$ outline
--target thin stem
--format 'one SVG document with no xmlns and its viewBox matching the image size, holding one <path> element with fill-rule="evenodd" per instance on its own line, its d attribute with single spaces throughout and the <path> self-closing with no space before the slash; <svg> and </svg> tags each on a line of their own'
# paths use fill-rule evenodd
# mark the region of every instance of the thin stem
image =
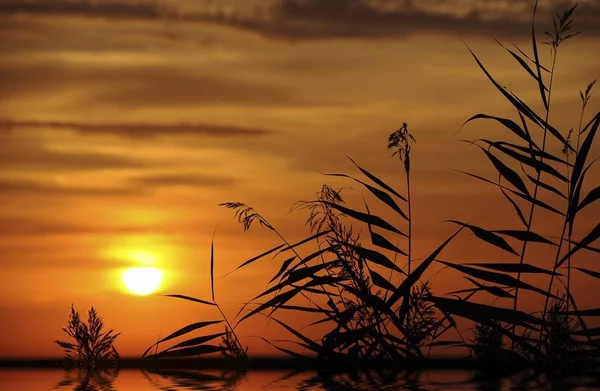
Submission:
<svg viewBox="0 0 600 391">
<path fill-rule="evenodd" d="M 410 276 L 411 272 L 412 254 L 412 224 L 411 201 L 410 173 L 410 170 L 406 170 L 407 194 L 407 200 L 408 208 L 407 212 L 408 222 L 408 275 Z M 407 327 L 407 331 L 409 334 L 410 338 L 412 338 L 411 331 L 411 313 L 410 308 L 406 317 Z M 411 296 L 409 292 L 408 298 L 410 307 L 410 298 Z M 406 159 L 409 159 L 408 153 L 407 155 Z"/>
<path fill-rule="evenodd" d="M 247 359 L 247 355 L 237 335 L 236 334 L 234 329 L 223 312 L 219 305 L 218 305 L 215 300 L 215 304 L 220 313 L 222 317 L 225 321 L 230 330 L 233 335 L 240 350 Z"/>
<path fill-rule="evenodd" d="M 545 153 L 545 149 L 547 140 L 548 129 L 546 125 L 548 122 L 550 114 L 550 107 L 552 94 L 552 90 L 555 70 L 557 54 L 557 49 L 552 49 L 552 65 L 550 73 L 550 78 L 548 90 L 548 96 L 547 101 L 548 103 L 545 115 L 545 124 L 543 134 L 543 139 L 541 151 Z M 529 216 L 527 223 L 526 231 L 530 232 L 532 227 L 534 212 L 536 204 L 532 202 Z M 541 175 L 541 171 L 538 168 L 536 181 L 534 188 L 533 199 L 536 200 L 537 198 L 539 187 L 538 183 L 539 183 Z M 524 263 L 528 242 L 524 240 L 519 261 L 520 266 Z M 517 286 L 515 290 L 514 299 L 513 310 L 516 311 L 518 306 L 519 287 Z M 517 280 L 521 282 L 521 270 L 519 270 L 517 274 Z M 513 325 L 512 332 L 515 333 L 516 325 L 514 322 Z M 540 158 L 540 162 L 543 162 L 543 154 Z M 515 346 L 514 341 L 512 343 L 512 349 Z"/>
<path fill-rule="evenodd" d="M 583 123 L 583 118 L 586 104 L 584 100 L 581 110 L 578 129 L 576 149 L 575 150 L 575 156 L 579 152 L 581 139 L 581 131 Z M 569 256 L 567 262 L 567 311 L 569 310 L 570 300 L 571 261 L 571 256 Z M 567 178 L 569 178 L 568 184 L 568 188 L 567 211 L 572 198 L 570 182 L 569 166 L 567 164 Z M 568 223 L 568 216 L 566 216 L 560 243 L 562 245 L 566 228 Z M 568 236 L 568 254 L 571 251 L 572 239 L 571 229 Z M 554 280 L 554 276 L 552 274 L 549 285 L 548 292 L 551 292 Z M 559 246 L 556 257 L 554 271 L 556 270 L 556 264 L 559 260 L 559 258 L 561 247 Z M 546 300 L 544 307 L 544 316 L 547 311 L 548 297 Z M 567 154 L 567 163 L 569 162 L 569 158 Z"/>
</svg>

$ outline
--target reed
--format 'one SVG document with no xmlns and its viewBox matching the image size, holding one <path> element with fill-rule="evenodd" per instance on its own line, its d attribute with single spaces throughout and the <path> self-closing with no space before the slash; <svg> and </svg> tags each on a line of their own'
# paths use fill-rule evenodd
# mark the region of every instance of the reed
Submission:
<svg viewBox="0 0 600 391">
<path fill-rule="evenodd" d="M 577 256 L 583 252 L 600 252 L 593 244 L 600 238 L 600 223 L 582 236 L 576 227 L 577 218 L 600 199 L 600 187 L 590 174 L 594 161 L 589 156 L 600 122 L 600 111 L 586 123 L 584 119 L 594 82 L 580 93 L 582 105 L 577 133 L 561 131 L 551 123 L 552 99 L 559 47 L 580 33 L 573 31 L 576 6 L 556 15 L 546 43 L 550 49 L 550 66 L 545 66 L 541 60 L 535 26 L 537 0 L 533 12 L 530 55 L 516 46 L 512 49 L 498 43 L 531 78 L 539 95 L 542 110 L 538 112 L 493 77 L 473 51 L 468 49 L 481 71 L 516 111 L 513 119 L 482 113 L 471 116 L 463 125 L 484 121 L 498 123 L 514 141 L 481 138 L 467 142 L 481 150 L 496 172 L 492 179 L 468 172 L 461 172 L 498 189 L 515 215 L 518 226 L 492 229 L 457 220 L 446 221 L 458 226 L 456 231 L 420 262 L 414 255 L 412 245 L 414 239 L 411 188 L 411 154 L 415 139 L 405 123 L 388 137 L 387 149 L 402 162 L 402 189 L 393 187 L 349 158 L 360 176 L 329 172 L 323 175 L 347 179 L 367 190 L 364 204 L 358 207 L 346 204 L 344 189 L 324 185 L 312 200 L 298 202 L 291 210 L 308 213 L 306 224 L 310 230 L 310 235 L 294 244 L 254 208 L 240 202 L 228 202 L 220 205 L 234 211 L 234 216 L 246 231 L 256 224 L 272 232 L 280 243 L 242 263 L 233 272 L 252 266 L 268 257 L 278 260 L 280 266 L 265 290 L 241 307 L 233 328 L 214 300 L 214 246 L 211 250 L 211 270 L 212 302 L 176 294 L 171 296 L 218 308 L 224 320 L 201 322 L 186 326 L 158 342 L 164 342 L 212 324 L 227 322 L 226 333 L 208 335 L 183 342 L 153 356 L 162 357 L 228 352 L 236 357 L 248 358 L 233 330 L 241 323 L 258 314 L 272 320 L 295 337 L 296 350 L 265 339 L 277 349 L 301 361 L 315 355 L 322 363 L 397 360 L 407 363 L 427 358 L 434 346 L 467 347 L 475 358 L 481 361 L 500 352 L 510 361 L 527 359 L 549 369 L 566 362 L 560 358 L 575 354 L 591 366 L 600 355 L 599 329 L 587 327 L 585 317 L 600 317 L 600 308 L 579 310 L 571 290 L 574 270 L 598 279 L 600 272 L 577 266 Z M 513 257 L 511 262 L 457 263 L 441 259 L 442 252 L 461 231 L 470 231 L 475 238 Z M 433 264 L 462 273 L 471 285 L 465 289 L 435 296 L 430 281 L 424 277 Z M 309 338 L 303 330 L 284 322 L 283 312 L 310 314 L 318 319 L 305 327 L 325 324 L 327 331 L 319 338 Z M 562 222 L 560 232 L 538 232 L 539 210 Z M 520 294 L 523 290 L 536 295 L 544 305 L 537 313 L 523 312 Z M 533 245 L 550 247 L 556 257 L 538 265 L 531 261 Z M 464 338 L 456 323 L 457 316 L 473 322 L 471 339 Z M 525 281 L 526 276 L 548 278 L 548 286 L 544 289 Z M 224 337 L 222 346 L 204 345 L 208 340 Z M 452 341 L 447 338 L 449 330 L 457 330 L 460 340 Z M 379 215 L 371 212 L 373 203 L 379 204 L 378 210 L 386 210 Z M 481 296 L 494 299 L 491 303 L 481 303 Z M 564 289 L 554 293 L 556 280 Z M 504 339 L 510 340 L 510 348 L 505 348 Z M 549 145 L 561 147 L 555 152 Z"/>
<path fill-rule="evenodd" d="M 168 294 L 163 296 L 189 301 L 202 306 L 216 308 L 221 316 L 221 319 L 213 320 L 205 320 L 187 325 L 159 340 L 148 348 L 142 355 L 141 359 L 178 358 L 197 357 L 210 354 L 219 353 L 230 362 L 232 366 L 243 366 L 248 358 L 247 350 L 241 343 L 228 319 L 215 299 L 214 278 L 214 238 L 211 244 L 210 263 L 211 293 L 211 300 L 205 300 L 181 294 Z M 226 324 L 224 332 L 208 333 L 184 340 L 158 352 L 158 346 L 163 343 L 209 328 L 222 323 Z M 221 338 L 221 344 L 208 343 Z M 152 349 L 156 349 L 154 354 L 149 354 Z"/>
<path fill-rule="evenodd" d="M 102 320 L 93 306 L 89 309 L 87 323 L 82 321 L 79 314 L 72 305 L 69 315 L 68 324 L 62 330 L 71 338 L 72 342 L 58 340 L 54 342 L 63 349 L 65 354 L 64 363 L 67 367 L 80 367 L 88 370 L 93 369 L 108 362 L 113 362 L 119 359 L 118 352 L 114 346 L 114 342 L 120 333 L 115 334 L 113 330 L 104 332 L 104 325 Z"/>
</svg>

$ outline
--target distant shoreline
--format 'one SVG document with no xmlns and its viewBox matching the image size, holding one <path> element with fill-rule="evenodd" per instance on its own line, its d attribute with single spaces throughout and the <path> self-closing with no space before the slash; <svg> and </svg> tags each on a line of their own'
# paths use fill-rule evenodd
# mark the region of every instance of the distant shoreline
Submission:
<svg viewBox="0 0 600 391">
<path fill-rule="evenodd" d="M 469 370 L 475 367 L 472 359 L 466 358 L 433 358 L 422 360 L 404 361 L 375 361 L 371 360 L 348 362 L 335 361 L 325 362 L 314 360 L 301 360 L 285 357 L 268 356 L 251 358 L 241 366 L 245 369 L 259 370 L 330 369 L 356 368 L 375 369 L 460 369 Z M 119 361 L 118 368 L 124 369 L 236 369 L 235 363 L 219 358 L 203 358 L 201 359 L 162 359 L 158 360 L 148 359 L 123 359 Z M 63 369 L 62 359 L 6 358 L 0 358 L 0 369 L 11 368 L 34 369 Z"/>
<path fill-rule="evenodd" d="M 432 358 L 408 361 L 400 360 L 395 361 L 389 360 L 375 361 L 371 360 L 357 361 L 333 360 L 328 361 L 306 360 L 300 360 L 292 358 L 272 356 L 255 357 L 240 365 L 222 358 L 178 359 L 122 359 L 116 367 L 120 369 L 139 369 L 152 371 L 171 370 L 252 370 L 265 371 L 306 370 L 346 372 L 360 370 L 389 370 L 393 371 L 446 370 L 453 370 L 476 371 L 481 368 L 478 362 L 472 358 Z M 0 370 L 13 369 L 66 369 L 62 364 L 62 359 L 0 358 Z M 501 366 L 487 367 L 484 372 L 506 374 L 514 373 L 529 369 L 534 369 L 532 365 L 505 367 Z M 582 374 L 599 372 L 600 367 L 581 370 Z M 110 368 L 115 366 L 105 366 Z"/>
</svg>

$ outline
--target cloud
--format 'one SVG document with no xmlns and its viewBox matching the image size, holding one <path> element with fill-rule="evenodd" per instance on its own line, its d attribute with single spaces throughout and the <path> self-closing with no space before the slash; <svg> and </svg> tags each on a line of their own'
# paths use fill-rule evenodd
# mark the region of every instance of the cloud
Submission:
<svg viewBox="0 0 600 391">
<path fill-rule="evenodd" d="M 147 1 L 143 2 L 138 1 L 106 0 L 97 1 L 89 0 L 54 0 L 50 1 L 40 0 L 27 1 L 23 0 L 3 0 L 0 4 L 0 14 L 19 14 L 23 13 L 62 16 L 68 15 L 101 17 L 115 19 L 132 19 L 153 20 L 165 17 L 169 15 L 174 16 L 174 14 L 165 7 L 161 6 L 158 2 Z"/>
<path fill-rule="evenodd" d="M 528 34 L 533 1 L 477 0 L 276 0 L 254 3 L 263 5 L 258 12 L 238 1 L 233 9 L 209 9 L 206 2 L 200 2 L 201 6 L 191 10 L 183 9 L 178 2 L 170 2 L 169 8 L 153 1 L 141 2 L 119 0 L 97 2 L 93 1 L 55 0 L 52 5 L 41 1 L 6 0 L 0 7 L 0 14 L 28 13 L 48 15 L 67 15 L 116 19 L 161 20 L 195 23 L 213 23 L 258 33 L 267 37 L 295 40 L 345 38 L 397 38 L 420 32 L 436 32 L 469 35 L 524 36 Z M 576 17 L 577 25 L 587 33 L 597 35 L 600 31 L 600 2 L 596 0 L 581 1 Z M 538 20 L 547 22 L 555 10 L 568 8 L 574 3 L 567 0 L 542 1 Z"/>
<path fill-rule="evenodd" d="M 271 133 L 269 130 L 257 128 L 229 126 L 212 124 L 187 124 L 183 123 L 177 124 L 144 124 L 110 123 L 98 124 L 78 122 L 48 121 L 23 121 L 8 119 L 0 119 L 0 131 L 34 129 L 46 129 L 69 130 L 78 132 L 84 134 L 109 134 L 134 138 L 147 138 L 159 136 L 176 135 L 191 135 L 223 138 L 236 137 L 254 137 L 266 135 Z M 69 160 L 69 155 L 63 155 L 61 158 Z M 75 158 L 76 154 L 70 157 Z M 2 156 L 0 151 L 0 161 Z M 97 158 L 102 155 L 97 155 L 96 160 Z"/>
<path fill-rule="evenodd" d="M 225 17 L 218 15 L 204 18 L 206 22 L 210 21 L 260 33 L 267 36 L 288 39 L 375 38 L 400 38 L 416 33 L 430 32 L 469 35 L 492 35 L 514 37 L 529 35 L 533 2 L 509 2 L 498 0 L 479 1 L 417 0 L 377 1 L 369 0 L 279 0 L 272 9 L 269 16 L 261 18 L 253 18 L 241 16 Z M 590 34 L 600 34 L 600 2 L 594 0 L 586 2 L 580 6 L 576 14 L 577 27 Z M 538 21 L 548 22 L 552 14 L 544 11 L 555 11 L 554 7 L 546 7 L 538 15 Z M 564 9 L 573 5 L 567 1 L 556 1 L 551 4 L 559 9 Z"/>
<path fill-rule="evenodd" d="M 69 93 L 77 93 L 78 99 L 71 105 L 101 105 L 105 107 L 132 108 L 196 107 L 203 105 L 237 104 L 262 106 L 303 105 L 312 106 L 325 104 L 324 98 L 301 97 L 293 89 L 264 80 L 260 81 L 245 80 L 234 73 L 224 72 L 222 66 L 216 65 L 213 72 L 192 66 L 167 63 L 159 65 L 103 64 L 101 59 L 94 63 L 82 64 L 47 60 L 33 61 L 29 60 L 8 60 L 0 64 L 2 79 L 0 86 L 0 95 L 7 99 L 14 99 L 28 97 L 54 97 L 58 91 Z M 228 68 L 235 72 L 237 68 Z"/>
<path fill-rule="evenodd" d="M 24 142 L 16 139 L 5 133 L 4 135 L 0 136 L 0 142 L 4 145 L 0 150 L 0 168 L 11 171 L 20 169 L 33 170 L 37 172 L 56 171 L 86 171 L 112 169 L 122 169 L 145 168 L 148 164 L 137 159 L 130 157 L 104 153 L 90 152 L 67 152 L 44 149 L 42 146 L 32 142 Z M 2 121 L 0 121 L 0 132 L 5 132 L 11 128 L 3 126 Z"/>
<path fill-rule="evenodd" d="M 58 196 L 63 197 L 68 197 L 72 196 L 77 197 L 85 196 L 94 197 L 119 196 L 117 197 L 131 196 L 143 194 L 143 190 L 130 187 L 92 187 L 70 186 L 59 184 L 49 181 L 36 181 L 12 179 L 0 179 L 0 197 L 3 197 L 6 203 L 6 196 L 17 196 L 30 195 L 36 197 Z"/>
<path fill-rule="evenodd" d="M 199 187 L 203 188 L 208 187 L 216 187 L 229 186 L 235 183 L 236 179 L 232 177 L 222 176 L 215 176 L 198 174 L 196 175 L 189 174 L 185 175 L 152 175 L 139 177 L 132 180 L 133 184 L 145 187 L 148 186 L 157 188 L 174 187 Z"/>
</svg>

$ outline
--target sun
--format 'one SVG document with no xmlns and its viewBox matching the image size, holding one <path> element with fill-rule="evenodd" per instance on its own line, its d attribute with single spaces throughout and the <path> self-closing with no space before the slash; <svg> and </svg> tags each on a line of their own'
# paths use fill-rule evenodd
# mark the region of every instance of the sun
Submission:
<svg viewBox="0 0 600 391">
<path fill-rule="evenodd" d="M 122 280 L 126 288 L 133 294 L 142 296 L 150 294 L 156 291 L 160 286 L 163 276 L 161 271 L 154 267 L 135 267 L 126 269 L 122 274 Z"/>
</svg>

